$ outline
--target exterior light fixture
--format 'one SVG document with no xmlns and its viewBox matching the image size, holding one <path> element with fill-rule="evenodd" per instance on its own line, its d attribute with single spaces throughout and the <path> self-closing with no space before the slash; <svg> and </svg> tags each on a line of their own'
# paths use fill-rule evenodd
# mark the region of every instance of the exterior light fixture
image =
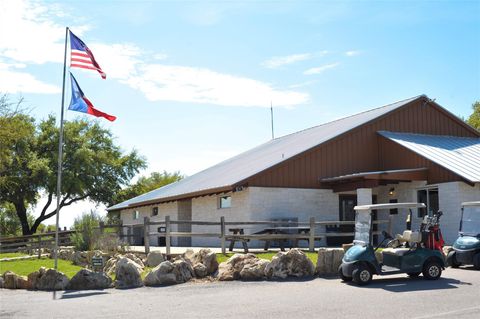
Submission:
<svg viewBox="0 0 480 319">
<path fill-rule="evenodd" d="M 388 193 L 391 197 L 392 196 L 395 194 L 395 190 L 392 186 L 392 188 L 390 188 Z"/>
</svg>

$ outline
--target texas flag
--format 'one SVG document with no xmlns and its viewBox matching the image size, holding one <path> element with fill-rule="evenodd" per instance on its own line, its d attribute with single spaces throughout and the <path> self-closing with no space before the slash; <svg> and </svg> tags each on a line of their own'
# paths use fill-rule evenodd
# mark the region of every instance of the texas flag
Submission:
<svg viewBox="0 0 480 319">
<path fill-rule="evenodd" d="M 98 117 L 103 117 L 110 121 L 115 121 L 116 117 L 97 110 L 89 100 L 85 96 L 78 84 L 72 73 L 70 73 L 71 79 L 72 95 L 69 107 L 68 109 L 74 111 L 85 113 Z"/>
</svg>

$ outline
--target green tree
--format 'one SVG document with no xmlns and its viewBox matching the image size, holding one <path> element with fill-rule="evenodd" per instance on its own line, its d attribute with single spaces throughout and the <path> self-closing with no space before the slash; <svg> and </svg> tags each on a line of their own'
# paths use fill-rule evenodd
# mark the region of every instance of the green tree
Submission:
<svg viewBox="0 0 480 319">
<path fill-rule="evenodd" d="M 467 123 L 478 130 L 480 130 L 480 101 L 476 101 L 476 102 L 472 104 L 473 112 L 470 116 L 467 121 Z"/>
<path fill-rule="evenodd" d="M 0 236 L 18 236 L 22 233 L 21 229 L 21 225 L 15 211 L 15 207 L 9 203 L 0 204 Z M 31 213 L 27 212 L 27 219 L 30 226 L 35 222 L 35 217 Z"/>
<path fill-rule="evenodd" d="M 148 177 L 143 176 L 139 178 L 137 182 L 126 187 L 117 192 L 117 193 L 113 198 L 110 204 L 113 205 L 135 197 L 150 191 L 180 180 L 185 177 L 178 171 L 171 173 L 164 171 L 162 172 L 154 172 Z"/>
<path fill-rule="evenodd" d="M 33 117 L 18 109 L 14 110 L 4 97 L 0 102 L 0 204 L 9 204 L 13 205 L 24 235 L 33 234 L 42 222 L 56 215 L 56 205 L 54 200 L 56 189 L 59 132 L 55 117 L 51 115 L 37 124 Z M 60 203 L 61 208 L 86 199 L 99 203 L 110 203 L 117 192 L 135 176 L 141 168 L 145 168 L 145 161 L 135 150 L 125 155 L 118 145 L 114 144 L 111 132 L 103 127 L 96 121 L 90 121 L 83 119 L 77 119 L 64 124 L 64 150 L 62 184 Z M 37 203 L 41 193 L 46 195 L 47 201 L 31 226 L 28 222 L 27 209 Z"/>
</svg>

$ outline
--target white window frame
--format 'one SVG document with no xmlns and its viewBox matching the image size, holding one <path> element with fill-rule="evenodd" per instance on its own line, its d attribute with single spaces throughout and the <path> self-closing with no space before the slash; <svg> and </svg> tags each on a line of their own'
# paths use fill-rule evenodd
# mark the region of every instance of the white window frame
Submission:
<svg viewBox="0 0 480 319">
<path fill-rule="evenodd" d="M 421 187 L 416 189 L 416 201 L 419 202 L 418 192 L 423 190 L 426 191 L 427 201 L 426 205 L 426 209 L 425 211 L 427 215 L 430 211 L 430 198 L 429 191 L 432 190 L 437 190 L 438 195 L 439 197 L 439 189 L 438 185 L 429 185 L 431 186 Z M 435 211 L 434 213 L 436 213 Z M 439 199 L 440 201 L 440 198 Z"/>
<path fill-rule="evenodd" d="M 140 216 L 140 212 L 138 210 L 134 210 L 133 213 L 132 218 L 133 216 L 133 220 L 138 220 Z"/>
</svg>

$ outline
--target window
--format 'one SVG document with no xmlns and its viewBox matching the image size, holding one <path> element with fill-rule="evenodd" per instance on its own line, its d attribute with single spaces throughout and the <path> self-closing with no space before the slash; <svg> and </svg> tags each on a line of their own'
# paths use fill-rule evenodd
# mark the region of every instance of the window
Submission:
<svg viewBox="0 0 480 319">
<path fill-rule="evenodd" d="M 158 214 L 158 207 L 153 207 L 152 212 L 152 216 L 157 216 Z"/>
<path fill-rule="evenodd" d="M 139 211 L 134 211 L 133 214 L 133 218 L 134 220 L 139 219 Z"/>
<path fill-rule="evenodd" d="M 426 212 L 429 214 L 437 213 L 439 209 L 439 205 L 438 188 L 428 188 L 426 189 L 421 189 L 417 191 L 417 201 L 426 205 Z M 418 212 L 418 217 L 421 218 L 425 215 L 425 213 L 423 209 L 419 209 Z"/>
<path fill-rule="evenodd" d="M 218 208 L 230 208 L 231 206 L 231 196 L 221 196 L 220 198 L 219 196 Z"/>
</svg>

